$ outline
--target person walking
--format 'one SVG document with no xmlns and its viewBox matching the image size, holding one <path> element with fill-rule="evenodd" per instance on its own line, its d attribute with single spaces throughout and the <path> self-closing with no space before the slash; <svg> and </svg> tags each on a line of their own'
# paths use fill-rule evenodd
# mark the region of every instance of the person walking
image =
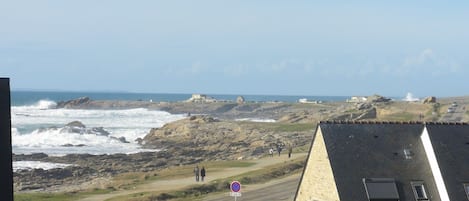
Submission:
<svg viewBox="0 0 469 201">
<path fill-rule="evenodd" d="M 196 182 L 200 181 L 199 180 L 199 169 L 198 164 L 194 169 L 194 171 Z"/>
<path fill-rule="evenodd" d="M 278 156 L 280 156 L 281 152 L 283 147 L 281 143 L 279 143 L 278 142 L 277 147 Z"/>
<path fill-rule="evenodd" d="M 200 172 L 201 179 L 202 183 L 204 180 L 205 175 L 206 177 L 206 172 L 204 166 L 203 166 Z"/>
<path fill-rule="evenodd" d="M 290 144 L 288 151 L 288 158 L 291 158 L 292 151 L 292 147 Z"/>
<path fill-rule="evenodd" d="M 269 152 L 270 157 L 274 157 L 273 156 L 274 151 L 272 147 L 271 149 L 270 147 Z"/>
</svg>

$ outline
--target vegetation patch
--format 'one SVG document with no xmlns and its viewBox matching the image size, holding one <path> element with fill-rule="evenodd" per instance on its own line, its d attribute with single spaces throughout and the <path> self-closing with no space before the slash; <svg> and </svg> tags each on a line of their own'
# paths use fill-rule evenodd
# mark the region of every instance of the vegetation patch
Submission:
<svg viewBox="0 0 469 201">
<path fill-rule="evenodd" d="M 311 131 L 311 132 L 315 129 L 316 125 L 317 124 L 309 123 L 280 123 L 276 124 L 273 130 L 273 131 L 278 132 L 298 132 Z"/>
<path fill-rule="evenodd" d="M 56 193 L 43 193 L 39 192 L 31 193 L 15 193 L 14 196 L 14 200 L 17 201 L 74 201 L 85 197 L 91 195 L 108 193 L 112 191 L 113 190 L 107 189 L 93 189 L 93 190 L 86 192 L 78 192 Z"/>
<path fill-rule="evenodd" d="M 167 200 L 188 201 L 200 200 L 206 195 L 210 193 L 229 191 L 231 181 L 237 180 L 244 184 L 254 184 L 263 183 L 290 175 L 300 173 L 303 169 L 305 161 L 305 157 L 301 157 L 300 159 L 270 166 L 262 169 L 223 179 L 215 180 L 206 184 L 198 185 L 193 185 L 184 189 L 167 192 L 149 192 L 132 194 L 107 200 L 108 201 L 117 201 L 121 200 L 132 201 L 163 201 Z"/>
</svg>

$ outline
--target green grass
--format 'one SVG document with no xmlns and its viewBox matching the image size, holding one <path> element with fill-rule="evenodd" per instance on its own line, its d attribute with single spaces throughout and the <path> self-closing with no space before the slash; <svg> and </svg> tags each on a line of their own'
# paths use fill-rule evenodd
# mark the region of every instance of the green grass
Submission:
<svg viewBox="0 0 469 201">
<path fill-rule="evenodd" d="M 217 193 L 229 190 L 229 183 L 234 180 L 237 180 L 244 184 L 254 184 L 267 182 L 271 180 L 281 178 L 293 174 L 301 172 L 304 166 L 305 158 L 303 157 L 298 159 L 279 164 L 274 165 L 258 170 L 231 177 L 220 179 L 201 185 L 194 185 L 180 190 L 176 190 L 169 192 L 160 192 L 156 191 L 152 192 L 145 192 L 122 196 L 106 200 L 107 201 L 150 201 L 163 200 L 186 201 L 192 201 L 201 200 L 206 195 L 210 193 Z"/>
<path fill-rule="evenodd" d="M 389 115 L 387 115 L 384 119 L 392 121 L 405 121 L 418 120 L 418 115 L 411 113 L 405 112 L 401 112 L 403 113 L 397 113 Z"/>
<path fill-rule="evenodd" d="M 273 128 L 275 132 L 299 132 L 308 131 L 312 131 L 315 129 L 316 125 L 311 123 L 277 123 L 274 128 Z"/>
<path fill-rule="evenodd" d="M 38 192 L 30 193 L 15 193 L 14 196 L 14 200 L 17 201 L 74 201 L 85 197 L 90 195 L 107 193 L 111 191 L 113 191 L 109 189 L 96 189 L 86 192 L 81 192 L 59 193 L 42 193 Z"/>
</svg>

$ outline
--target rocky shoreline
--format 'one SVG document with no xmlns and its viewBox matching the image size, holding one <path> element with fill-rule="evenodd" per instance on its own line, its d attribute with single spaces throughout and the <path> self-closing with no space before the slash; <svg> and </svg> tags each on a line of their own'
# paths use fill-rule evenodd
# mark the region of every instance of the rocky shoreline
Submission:
<svg viewBox="0 0 469 201">
<path fill-rule="evenodd" d="M 233 160 L 258 158 L 267 154 L 267 150 L 279 144 L 298 147 L 308 146 L 311 141 L 315 123 L 321 120 L 373 120 L 380 119 L 393 120 L 404 117 L 413 120 L 423 113 L 438 114 L 446 109 L 438 103 L 416 103 L 394 102 L 387 99 L 378 97 L 376 102 L 354 103 L 335 103 L 313 104 L 291 103 L 238 103 L 226 102 L 204 103 L 183 102 L 171 103 L 161 103 L 138 101 L 96 101 L 85 97 L 78 99 L 59 102 L 56 108 L 83 109 L 118 109 L 141 108 L 166 111 L 173 114 L 187 114 L 187 118 L 167 124 L 160 128 L 151 129 L 147 135 L 139 141 L 143 148 L 163 149 L 159 152 L 144 152 L 133 154 L 96 155 L 84 154 L 74 154 L 61 157 L 49 156 L 45 154 L 13 155 L 13 161 L 36 161 L 73 164 L 73 166 L 48 170 L 37 169 L 31 170 L 21 170 L 14 173 L 14 187 L 16 192 L 33 191 L 72 191 L 90 187 L 89 182 L 105 178 L 111 178 L 116 175 L 128 172 L 145 172 L 152 171 L 167 167 L 197 163 L 209 160 Z M 237 120 L 244 118 L 275 119 L 276 123 L 251 122 Z M 70 129 L 79 128 L 81 132 L 89 132 L 77 122 L 69 125 Z M 97 128 L 96 132 L 105 134 L 104 130 Z M 435 116 L 424 116 L 431 121 Z"/>
</svg>

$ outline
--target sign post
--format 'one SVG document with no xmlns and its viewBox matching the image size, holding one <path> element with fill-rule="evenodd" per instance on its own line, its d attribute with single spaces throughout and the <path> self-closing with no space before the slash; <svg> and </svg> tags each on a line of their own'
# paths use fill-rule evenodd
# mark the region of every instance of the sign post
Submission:
<svg viewBox="0 0 469 201">
<path fill-rule="evenodd" d="M 238 199 L 236 198 L 241 196 L 241 185 L 239 181 L 232 181 L 230 185 L 231 193 L 230 191 L 230 196 L 234 196 L 235 197 L 235 201 Z"/>
</svg>

